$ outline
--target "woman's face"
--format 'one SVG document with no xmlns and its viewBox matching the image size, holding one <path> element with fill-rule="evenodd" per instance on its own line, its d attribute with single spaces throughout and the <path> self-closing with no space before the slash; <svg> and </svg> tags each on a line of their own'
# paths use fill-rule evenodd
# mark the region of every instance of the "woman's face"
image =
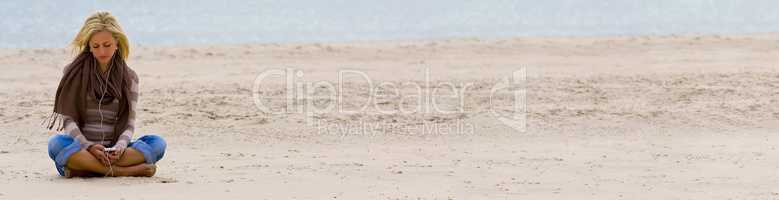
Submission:
<svg viewBox="0 0 779 200">
<path fill-rule="evenodd" d="M 116 51 L 118 47 L 117 46 L 116 41 L 110 32 L 106 31 L 99 31 L 101 32 L 94 33 L 90 39 L 89 44 L 90 51 L 93 55 L 98 61 L 100 65 L 105 66 L 107 65 Z"/>
</svg>

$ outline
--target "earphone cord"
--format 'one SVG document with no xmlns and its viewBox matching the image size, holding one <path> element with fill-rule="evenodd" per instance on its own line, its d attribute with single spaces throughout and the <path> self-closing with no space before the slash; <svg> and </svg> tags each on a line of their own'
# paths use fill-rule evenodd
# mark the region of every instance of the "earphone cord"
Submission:
<svg viewBox="0 0 779 200">
<path fill-rule="evenodd" d="M 104 120 L 102 111 L 101 110 L 101 106 L 103 102 L 105 96 L 107 92 L 108 84 L 108 79 L 110 76 L 111 70 L 109 66 L 107 77 L 106 75 L 105 83 L 103 87 L 103 91 L 101 95 L 100 99 L 98 103 L 98 113 L 100 117 L 100 128 L 102 131 L 103 125 L 103 120 Z M 107 177 L 110 174 L 114 175 L 113 174 L 113 168 L 110 159 L 107 158 L 106 152 L 104 152 L 104 156 L 106 156 L 106 159 L 108 163 L 108 168 L 109 168 L 108 172 L 103 176 Z M 101 134 L 101 143 L 104 141 L 105 137 L 105 133 Z"/>
</svg>

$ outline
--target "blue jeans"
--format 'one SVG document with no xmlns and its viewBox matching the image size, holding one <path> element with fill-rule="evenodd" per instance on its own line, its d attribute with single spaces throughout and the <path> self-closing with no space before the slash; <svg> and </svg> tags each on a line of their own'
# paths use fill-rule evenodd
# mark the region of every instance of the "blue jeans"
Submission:
<svg viewBox="0 0 779 200">
<path fill-rule="evenodd" d="M 61 133 L 53 136 L 49 139 L 48 148 L 49 157 L 53 160 L 58 173 L 62 176 L 64 176 L 64 172 L 68 159 L 75 153 L 81 150 L 82 146 L 79 141 L 66 134 Z M 166 147 L 166 142 L 162 137 L 155 135 L 145 135 L 130 143 L 128 146 L 137 150 L 143 154 L 147 164 L 153 164 L 162 159 L 164 155 Z"/>
</svg>

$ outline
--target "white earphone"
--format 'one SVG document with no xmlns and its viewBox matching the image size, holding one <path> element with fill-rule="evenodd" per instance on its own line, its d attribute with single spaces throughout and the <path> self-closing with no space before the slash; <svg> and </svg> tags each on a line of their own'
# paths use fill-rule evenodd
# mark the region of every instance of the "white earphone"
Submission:
<svg viewBox="0 0 779 200">
<path fill-rule="evenodd" d="M 108 73 L 106 76 L 104 87 L 100 98 L 98 102 L 98 111 L 100 118 L 100 126 L 101 130 L 103 128 L 103 124 L 104 118 L 101 108 L 105 96 L 107 92 L 109 77 L 110 79 L 111 68 L 114 66 L 109 66 Z M 113 174 L 113 168 L 109 158 L 108 163 L 109 172 Z M 103 142 L 105 138 L 105 133 L 101 134 L 101 142 Z M 108 173 L 105 175 L 108 176 Z M 105 148 L 104 151 L 105 153 Z"/>
</svg>

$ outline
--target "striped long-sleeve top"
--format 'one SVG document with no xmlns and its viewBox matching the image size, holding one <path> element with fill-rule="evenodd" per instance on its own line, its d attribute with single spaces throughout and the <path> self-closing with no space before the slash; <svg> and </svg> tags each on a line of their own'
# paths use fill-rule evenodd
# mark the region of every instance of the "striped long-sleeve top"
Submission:
<svg viewBox="0 0 779 200">
<path fill-rule="evenodd" d="M 135 116 L 139 93 L 139 84 L 138 77 L 132 69 L 129 69 L 131 75 L 130 94 L 128 98 L 130 107 L 127 127 L 120 135 L 117 141 L 113 141 L 115 137 L 114 130 L 118 119 L 117 114 L 120 104 L 118 99 L 114 99 L 113 102 L 99 105 L 98 100 L 92 95 L 87 95 L 87 103 L 86 114 L 84 117 L 84 125 L 80 128 L 76 122 L 67 116 L 64 116 L 64 131 L 82 144 L 82 150 L 94 144 L 100 144 L 107 147 L 113 146 L 114 147 L 126 148 L 130 141 L 134 133 L 135 127 Z"/>
</svg>

